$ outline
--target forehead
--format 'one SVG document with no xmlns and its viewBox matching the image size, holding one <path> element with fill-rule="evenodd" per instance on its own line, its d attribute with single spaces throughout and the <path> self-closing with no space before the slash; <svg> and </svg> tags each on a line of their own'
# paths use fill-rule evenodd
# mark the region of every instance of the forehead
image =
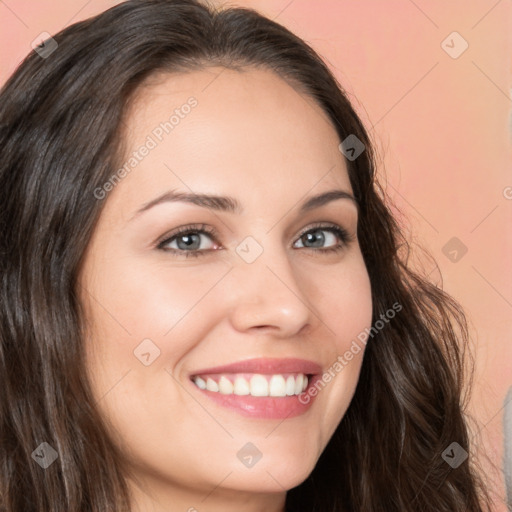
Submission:
<svg viewBox="0 0 512 512">
<path fill-rule="evenodd" d="M 237 71 L 219 67 L 211 67 L 203 70 L 172 74 L 162 74 L 152 77 L 136 93 L 126 113 L 124 124 L 125 167 L 129 172 L 115 188 L 113 195 L 121 194 L 134 202 L 147 200 L 169 188 L 206 193 L 224 193 L 239 197 L 241 202 L 262 201 L 273 190 L 299 198 L 312 189 L 317 192 L 336 186 L 351 191 L 344 158 L 338 148 L 340 141 L 330 119 L 313 98 L 301 92 L 270 70 L 250 68 Z M 137 152 L 146 154 L 143 158 L 133 156 Z"/>
</svg>

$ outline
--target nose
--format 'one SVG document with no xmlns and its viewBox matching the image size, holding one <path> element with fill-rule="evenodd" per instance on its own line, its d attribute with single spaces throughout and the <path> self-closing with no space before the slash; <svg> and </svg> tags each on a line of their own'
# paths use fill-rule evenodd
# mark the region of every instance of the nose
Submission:
<svg viewBox="0 0 512 512">
<path fill-rule="evenodd" d="M 284 249 L 271 251 L 267 248 L 254 262 L 248 263 L 241 258 L 236 262 L 229 279 L 230 313 L 231 322 L 234 328 L 241 332 L 252 331 L 264 331 L 281 338 L 291 337 L 310 327 L 316 316 L 308 300 L 306 287 L 307 283 L 291 265 L 288 257 L 285 253 Z"/>
</svg>

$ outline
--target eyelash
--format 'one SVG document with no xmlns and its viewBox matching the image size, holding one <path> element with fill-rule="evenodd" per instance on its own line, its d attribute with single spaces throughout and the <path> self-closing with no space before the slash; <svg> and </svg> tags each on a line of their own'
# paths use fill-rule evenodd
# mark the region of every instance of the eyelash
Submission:
<svg viewBox="0 0 512 512">
<path fill-rule="evenodd" d="M 198 249 L 188 251 L 180 249 L 173 249 L 165 248 L 165 246 L 181 236 L 187 234 L 204 234 L 209 236 L 217 244 L 218 233 L 215 229 L 204 224 L 196 224 L 181 227 L 170 233 L 165 235 L 163 240 L 157 241 L 156 248 L 163 251 L 186 257 L 198 257 L 215 250 L 213 249 L 202 250 Z M 335 253 L 340 251 L 353 240 L 354 236 L 350 235 L 346 230 L 334 224 L 317 223 L 309 227 L 300 234 L 297 240 L 309 233 L 321 230 L 328 231 L 336 235 L 342 242 L 332 247 L 324 248 L 313 248 L 303 247 L 299 249 L 309 249 L 316 252 L 327 253 Z"/>
</svg>

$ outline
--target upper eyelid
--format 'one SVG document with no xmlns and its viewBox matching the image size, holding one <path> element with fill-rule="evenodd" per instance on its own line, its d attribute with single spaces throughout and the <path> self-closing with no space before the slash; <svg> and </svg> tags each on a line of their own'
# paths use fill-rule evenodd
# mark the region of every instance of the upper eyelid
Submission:
<svg viewBox="0 0 512 512">
<path fill-rule="evenodd" d="M 205 234 L 213 238 L 219 238 L 219 233 L 215 228 L 207 226 L 203 224 L 201 225 L 186 225 L 171 231 L 158 238 L 154 245 L 159 246 L 181 235 L 184 235 L 188 233 L 198 233 Z"/>
</svg>

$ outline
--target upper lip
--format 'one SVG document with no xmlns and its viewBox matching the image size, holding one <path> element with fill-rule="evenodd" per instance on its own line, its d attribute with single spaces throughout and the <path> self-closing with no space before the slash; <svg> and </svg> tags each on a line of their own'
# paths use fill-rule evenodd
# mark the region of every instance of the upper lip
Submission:
<svg viewBox="0 0 512 512">
<path fill-rule="evenodd" d="M 296 358 L 255 358 L 224 365 L 202 369 L 194 372 L 190 375 L 212 374 L 231 373 L 246 373 L 269 374 L 296 373 L 309 374 L 318 374 L 322 371 L 320 365 L 312 361 Z"/>
</svg>

